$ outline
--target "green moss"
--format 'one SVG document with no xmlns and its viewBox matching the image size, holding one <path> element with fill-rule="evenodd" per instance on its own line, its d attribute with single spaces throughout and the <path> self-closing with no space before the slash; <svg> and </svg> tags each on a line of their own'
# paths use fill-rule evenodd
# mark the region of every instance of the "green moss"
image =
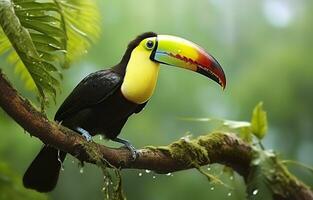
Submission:
<svg viewBox="0 0 313 200">
<path fill-rule="evenodd" d="M 222 145 L 226 143 L 227 135 L 226 133 L 222 133 L 217 132 L 213 133 L 201 136 L 198 139 L 199 144 L 207 149 L 212 149 L 212 150 L 216 148 L 216 147 L 220 147 Z"/>
<path fill-rule="evenodd" d="M 201 163 L 209 163 L 210 160 L 206 148 L 200 145 L 198 140 L 193 140 L 185 139 L 183 138 L 178 141 L 173 143 L 169 146 L 169 150 L 170 154 L 174 159 L 186 162 L 191 166 L 194 167 L 199 167 Z"/>
<path fill-rule="evenodd" d="M 150 146 L 144 147 L 153 151 L 160 151 L 165 154 L 170 156 L 176 160 L 186 163 L 186 162 L 192 167 L 198 168 L 205 163 L 210 163 L 210 160 L 208 151 L 215 149 L 225 143 L 225 139 L 227 136 L 223 133 L 213 133 L 201 136 L 195 139 L 190 139 L 190 137 L 185 137 L 178 140 L 167 146 L 163 146 L 159 147 Z"/>
<path fill-rule="evenodd" d="M 224 186 L 229 188 L 229 186 L 224 183 L 217 177 L 213 175 L 208 173 L 201 169 L 201 166 L 205 163 L 210 164 L 209 152 L 208 151 L 221 144 L 222 140 L 224 139 L 223 134 L 217 133 L 213 133 L 207 135 L 201 136 L 195 139 L 190 139 L 190 137 L 185 137 L 173 143 L 168 146 L 153 148 L 162 152 L 169 155 L 176 160 L 186 163 L 191 167 L 195 168 L 202 174 L 211 182 L 218 184 L 224 185 Z"/>
</svg>

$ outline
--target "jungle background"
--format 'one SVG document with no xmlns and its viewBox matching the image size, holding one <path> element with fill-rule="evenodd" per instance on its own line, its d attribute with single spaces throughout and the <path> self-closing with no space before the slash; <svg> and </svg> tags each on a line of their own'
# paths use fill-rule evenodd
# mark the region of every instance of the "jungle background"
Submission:
<svg viewBox="0 0 313 200">
<path fill-rule="evenodd" d="M 98 1 L 101 13 L 101 37 L 81 59 L 74 62 L 70 69 L 64 71 L 64 78 L 61 84 L 62 92 L 57 98 L 57 103 L 49 105 L 48 114 L 52 119 L 59 105 L 80 80 L 89 73 L 112 66 L 118 62 L 123 54 L 129 41 L 142 32 L 151 31 L 161 34 L 169 34 L 187 38 L 202 46 L 218 59 L 225 71 L 228 80 L 226 90 L 222 91 L 218 85 L 197 74 L 162 65 L 157 88 L 154 95 L 143 112 L 129 119 L 122 133 L 122 137 L 129 139 L 137 148 L 149 145 L 165 145 L 188 134 L 195 136 L 206 134 L 217 128 L 218 124 L 197 121 L 183 120 L 183 118 L 216 118 L 249 121 L 253 107 L 260 101 L 264 101 L 264 106 L 268 113 L 269 125 L 269 132 L 263 143 L 265 147 L 277 151 L 282 158 L 299 161 L 309 166 L 313 166 L 313 122 L 313 55 L 313 13 L 313 2 L 309 0 L 264 0 L 260 1 L 238 0 L 201 0 L 189 1 L 173 0 L 169 1 L 161 0 L 145 1 L 141 0 L 121 1 L 123 0 L 109 1 Z M 195 170 L 176 172 L 169 176 L 148 173 L 143 170 L 122 170 L 123 188 L 128 199 L 158 200 L 163 199 L 245 199 L 245 186 L 241 177 L 223 172 L 223 167 L 213 164 L 208 170 L 235 188 L 231 190 L 221 185 L 210 184 L 205 177 Z M 43 144 L 38 140 L 31 137 L 0 109 L 0 169 L 13 174 L 19 182 L 24 172 Z M 103 181 L 101 170 L 94 166 L 86 165 L 81 173 L 77 160 L 69 156 L 65 163 L 65 169 L 61 174 L 57 188 L 46 196 L 41 196 L 37 198 L 86 200 L 84 199 L 103 199 L 102 185 Z M 16 76 L 13 68 L 4 57 L 0 57 L 0 66 L 17 89 L 26 97 L 34 99 L 32 92 L 25 90 L 24 83 Z M 291 171 L 309 185 L 313 185 L 313 175 L 301 168 L 290 166 Z M 96 137 L 96 141 L 109 145 L 115 145 Z"/>
</svg>

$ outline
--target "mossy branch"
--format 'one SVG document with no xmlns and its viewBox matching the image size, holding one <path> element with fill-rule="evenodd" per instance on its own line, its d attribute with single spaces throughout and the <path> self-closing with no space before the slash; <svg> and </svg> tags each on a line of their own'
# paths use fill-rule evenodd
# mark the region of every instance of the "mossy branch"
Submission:
<svg viewBox="0 0 313 200">
<path fill-rule="evenodd" d="M 113 166 L 120 168 L 147 169 L 155 171 L 157 173 L 167 173 L 194 168 L 213 163 L 220 163 L 229 166 L 243 176 L 248 185 L 251 174 L 256 165 L 256 158 L 259 154 L 266 155 L 262 157 L 266 162 L 271 162 L 275 167 L 269 171 L 265 168 L 265 177 L 269 185 L 269 188 L 273 191 L 274 199 L 285 200 L 289 199 L 298 200 L 313 200 L 313 193 L 310 188 L 289 173 L 286 167 L 278 160 L 276 156 L 272 157 L 256 149 L 233 134 L 220 132 L 198 137 L 195 139 L 183 138 L 167 146 L 159 147 L 148 147 L 139 150 L 139 157 L 134 161 L 132 161 L 132 156 L 128 150 L 124 148 L 111 148 L 92 142 L 88 142 L 80 135 L 52 121 L 49 121 L 43 114 L 39 112 L 25 99 L 21 97 L 11 85 L 0 71 L 0 106 L 21 126 L 32 135 L 40 139 L 43 143 L 48 144 L 67 152 L 81 160 L 87 162 L 102 165 L 108 162 Z"/>
</svg>

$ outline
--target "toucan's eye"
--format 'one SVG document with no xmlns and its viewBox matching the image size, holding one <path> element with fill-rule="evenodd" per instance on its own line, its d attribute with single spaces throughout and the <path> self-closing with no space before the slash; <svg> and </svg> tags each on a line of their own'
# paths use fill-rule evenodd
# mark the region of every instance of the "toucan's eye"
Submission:
<svg viewBox="0 0 313 200">
<path fill-rule="evenodd" d="M 152 49 L 154 46 L 154 42 L 152 40 L 148 40 L 146 43 L 146 48 L 148 49 Z"/>
</svg>

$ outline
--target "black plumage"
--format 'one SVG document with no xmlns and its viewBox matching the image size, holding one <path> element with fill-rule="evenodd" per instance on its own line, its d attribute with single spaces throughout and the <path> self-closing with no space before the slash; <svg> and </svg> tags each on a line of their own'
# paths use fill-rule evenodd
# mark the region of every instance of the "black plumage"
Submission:
<svg viewBox="0 0 313 200">
<path fill-rule="evenodd" d="M 107 138 L 112 140 L 116 139 L 127 120 L 130 115 L 140 112 L 147 103 L 139 104 L 139 105 L 129 101 L 122 95 L 120 88 L 125 74 L 125 70 L 132 51 L 143 39 L 150 37 L 156 37 L 156 33 L 148 32 L 139 36 L 129 44 L 127 49 L 120 63 L 109 69 L 97 71 L 89 75 L 80 82 L 65 100 L 56 113 L 55 120 L 62 123 L 65 126 L 75 131 L 79 128 L 86 130 L 93 136 L 99 134 L 103 135 Z M 60 162 L 58 159 L 58 151 L 52 147 L 45 146 L 39 153 L 27 170 L 23 178 L 24 187 L 34 189 L 40 192 L 47 192 L 52 190 L 56 185 L 61 165 L 60 161 L 64 161 L 66 153 L 61 151 L 59 155 Z"/>
<path fill-rule="evenodd" d="M 101 134 L 110 139 L 116 138 L 130 115 L 134 113 L 139 113 L 145 104 L 139 105 L 131 102 L 124 98 L 121 92 L 120 87 L 122 83 L 123 77 L 112 69 L 108 69 L 106 70 L 101 70 L 91 74 L 81 81 L 60 107 L 55 116 L 55 120 L 60 122 L 67 127 L 74 130 L 78 127 L 82 128 L 87 131 L 93 136 L 97 134 Z"/>
</svg>

